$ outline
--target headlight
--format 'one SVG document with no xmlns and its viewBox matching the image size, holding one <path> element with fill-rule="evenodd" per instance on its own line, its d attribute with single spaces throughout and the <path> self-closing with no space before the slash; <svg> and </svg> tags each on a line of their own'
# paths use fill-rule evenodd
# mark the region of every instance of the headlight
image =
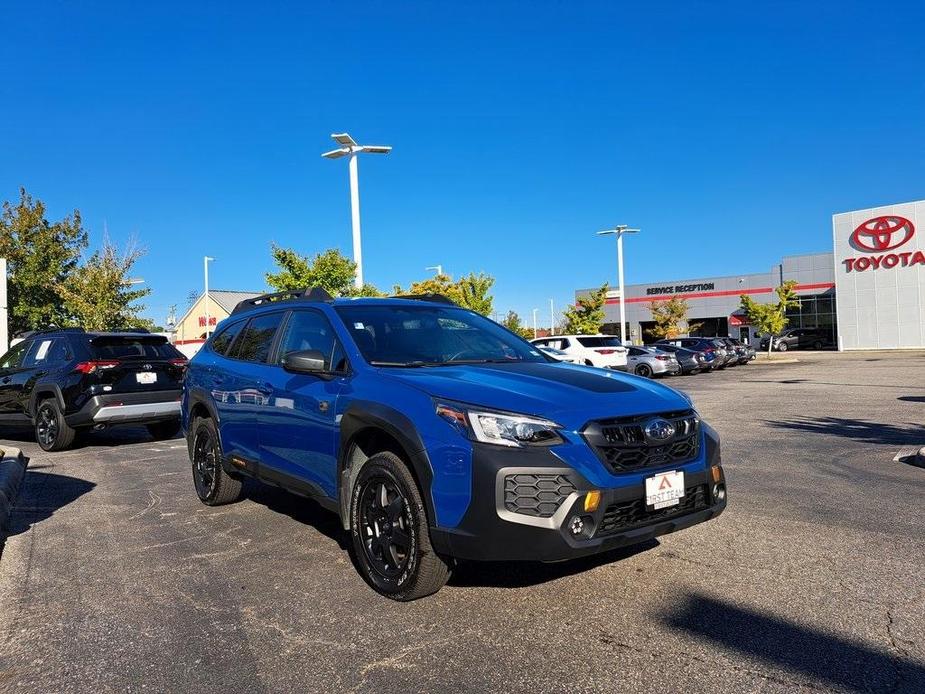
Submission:
<svg viewBox="0 0 925 694">
<path fill-rule="evenodd" d="M 509 414 L 470 409 L 458 404 L 438 403 L 436 407 L 436 413 L 445 419 L 467 436 L 481 442 L 512 447 L 539 446 L 552 446 L 565 442 L 557 431 L 561 426 L 548 420 L 521 415 Z"/>
</svg>

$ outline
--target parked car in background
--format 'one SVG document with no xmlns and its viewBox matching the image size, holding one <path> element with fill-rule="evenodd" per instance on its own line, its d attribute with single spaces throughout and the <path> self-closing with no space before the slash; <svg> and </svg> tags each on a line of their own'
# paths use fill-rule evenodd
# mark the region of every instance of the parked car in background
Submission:
<svg viewBox="0 0 925 694">
<path fill-rule="evenodd" d="M 605 335 L 561 335 L 535 339 L 531 341 L 536 347 L 545 346 L 560 350 L 576 358 L 577 363 L 623 371 L 627 371 L 627 350 L 617 337 Z"/>
<path fill-rule="evenodd" d="M 669 344 L 685 348 L 703 352 L 707 357 L 709 368 L 711 371 L 725 368 L 728 361 L 728 356 L 726 348 L 720 344 L 718 345 L 713 338 L 691 337 L 678 337 L 680 338 L 662 339 L 653 345 L 658 348 L 661 344 Z"/>
<path fill-rule="evenodd" d="M 681 374 L 687 374 L 698 373 L 710 368 L 709 363 L 716 359 L 712 352 L 708 360 L 706 352 L 693 350 L 667 343 L 658 343 L 658 349 L 662 351 L 674 354 L 681 368 Z"/>
<path fill-rule="evenodd" d="M 171 438 L 180 432 L 180 395 L 187 359 L 162 336 L 140 332 L 89 332 L 77 328 L 49 330 L 28 334 L 0 359 L 0 424 L 32 424 L 39 447 L 47 451 L 57 451 L 69 447 L 79 429 L 100 429 L 121 424 L 142 424 L 157 439 Z"/>
<path fill-rule="evenodd" d="M 734 365 L 747 364 L 749 360 L 747 351 L 744 345 L 737 342 L 732 338 L 728 337 L 718 338 L 731 353 L 735 355 Z"/>
<path fill-rule="evenodd" d="M 356 568 L 376 591 L 394 600 L 413 600 L 440 590 L 458 560 L 559 561 L 603 552 L 688 527 L 718 516 L 727 505 L 718 434 L 701 419 L 689 397 L 671 388 L 630 376 L 551 361 L 524 341 L 478 313 L 457 306 L 443 297 L 333 299 L 323 290 L 279 293 L 242 302 L 193 359 L 184 385 L 182 409 L 195 492 L 204 504 L 213 506 L 238 500 L 245 478 L 255 478 L 314 499 L 334 514 L 349 539 Z M 241 406 L 231 394 L 254 389 L 262 395 L 260 406 Z"/>
<path fill-rule="evenodd" d="M 674 375 L 681 373 L 681 368 L 675 355 L 661 350 L 655 347 L 644 347 L 630 346 L 628 350 L 628 371 L 640 376 L 650 378 L 656 376 Z"/>
<path fill-rule="evenodd" d="M 558 361 L 569 363 L 579 363 L 577 358 L 568 354 L 568 353 L 562 351 L 545 345 L 536 345 L 540 351 Z"/>
<path fill-rule="evenodd" d="M 743 363 L 747 363 L 753 360 L 757 357 L 757 350 L 750 345 L 744 343 L 740 340 L 735 338 L 730 338 L 731 342 L 739 348 L 741 348 L 744 352 L 744 360 L 739 360 Z"/>
<path fill-rule="evenodd" d="M 779 335 L 771 338 L 772 350 L 784 352 L 793 349 L 822 349 L 832 344 L 831 340 L 827 334 L 821 330 L 808 328 L 787 329 Z M 768 335 L 760 340 L 760 347 L 763 351 L 768 349 Z"/>
</svg>

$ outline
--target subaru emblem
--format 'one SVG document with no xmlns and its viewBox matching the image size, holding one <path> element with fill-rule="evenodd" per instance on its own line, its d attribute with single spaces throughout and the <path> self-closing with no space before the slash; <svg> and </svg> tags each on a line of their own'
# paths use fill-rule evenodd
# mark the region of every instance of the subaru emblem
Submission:
<svg viewBox="0 0 925 694">
<path fill-rule="evenodd" d="M 644 428 L 644 433 L 647 439 L 653 441 L 662 442 L 666 441 L 674 436 L 676 431 L 673 424 L 663 419 L 653 419 L 646 424 Z"/>
</svg>

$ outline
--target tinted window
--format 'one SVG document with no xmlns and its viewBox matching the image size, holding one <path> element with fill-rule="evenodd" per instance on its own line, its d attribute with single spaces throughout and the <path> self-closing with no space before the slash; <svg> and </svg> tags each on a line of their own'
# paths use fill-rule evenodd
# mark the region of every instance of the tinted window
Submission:
<svg viewBox="0 0 925 694">
<path fill-rule="evenodd" d="M 17 368 L 21 366 L 27 350 L 32 344 L 30 341 L 23 341 L 13 347 L 5 354 L 0 362 L 0 368 Z"/>
<path fill-rule="evenodd" d="M 222 355 L 226 355 L 235 339 L 240 332 L 244 325 L 245 321 L 239 321 L 223 328 L 220 332 L 216 334 L 211 343 L 211 349 L 215 352 Z"/>
<path fill-rule="evenodd" d="M 280 344 L 279 359 L 289 352 L 307 350 L 315 350 L 321 352 L 325 359 L 325 369 L 329 371 L 338 370 L 344 370 L 344 364 L 337 364 L 343 361 L 342 353 L 339 352 L 339 345 L 329 321 L 321 314 L 315 311 L 295 311 L 291 315 L 286 325 Z"/>
<path fill-rule="evenodd" d="M 618 347 L 622 345 L 618 337 L 578 337 L 577 340 L 583 346 L 587 348 L 610 347 Z"/>
<path fill-rule="evenodd" d="M 530 361 L 543 363 L 547 360 L 534 347 L 483 316 L 462 308 L 429 304 L 414 305 L 394 304 L 338 305 L 337 311 L 363 356 L 369 362 L 383 366 L 421 365 L 454 363 Z"/>
<path fill-rule="evenodd" d="M 250 320 L 235 344 L 233 356 L 239 359 L 257 362 L 266 362 L 277 330 L 283 317 L 282 313 L 278 312 L 258 316 Z"/>
<path fill-rule="evenodd" d="M 67 346 L 64 340 L 60 339 L 47 338 L 35 340 L 24 361 L 24 366 L 31 367 L 49 366 L 64 363 L 67 359 Z"/>
<path fill-rule="evenodd" d="M 95 359 L 155 359 L 184 358 L 181 353 L 163 337 L 153 336 L 141 336 L 137 337 L 125 336 L 102 336 L 93 338 L 90 342 L 91 353 Z"/>
<path fill-rule="evenodd" d="M 640 356 L 648 354 L 644 351 L 638 348 L 634 347 L 630 347 L 629 352 L 631 356 Z"/>
</svg>

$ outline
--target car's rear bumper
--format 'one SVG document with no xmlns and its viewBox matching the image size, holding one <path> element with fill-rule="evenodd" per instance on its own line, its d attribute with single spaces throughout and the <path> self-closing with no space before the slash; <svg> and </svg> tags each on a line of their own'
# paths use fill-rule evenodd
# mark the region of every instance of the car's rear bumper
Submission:
<svg viewBox="0 0 925 694">
<path fill-rule="evenodd" d="M 459 525 L 454 528 L 430 528 L 432 545 L 438 552 L 461 559 L 559 561 L 593 554 L 644 541 L 706 521 L 719 515 L 726 508 L 725 481 L 720 468 L 721 499 L 714 498 L 711 464 L 685 473 L 685 488 L 700 490 L 677 506 L 661 511 L 642 511 L 632 516 L 635 521 L 606 527 L 605 518 L 621 517 L 622 509 L 630 505 L 635 509 L 644 509 L 645 484 L 638 475 L 627 475 L 637 481 L 618 488 L 600 489 L 601 499 L 597 510 L 589 512 L 584 511 L 585 494 L 595 487 L 550 452 L 504 449 L 478 444 L 473 451 L 473 492 L 471 504 Z M 573 487 L 552 516 L 546 518 L 511 512 L 505 503 L 505 479 L 511 475 L 532 475 L 537 474 L 565 476 Z M 576 537 L 569 528 L 575 518 L 581 518 L 585 533 Z M 718 446 L 708 446 L 708 459 L 719 465 Z M 704 503 L 692 503 L 701 498 Z"/>
<path fill-rule="evenodd" d="M 88 399 L 81 409 L 65 417 L 69 426 L 88 426 L 154 422 L 178 418 L 180 414 L 180 390 L 166 390 L 153 392 L 99 395 Z"/>
</svg>

